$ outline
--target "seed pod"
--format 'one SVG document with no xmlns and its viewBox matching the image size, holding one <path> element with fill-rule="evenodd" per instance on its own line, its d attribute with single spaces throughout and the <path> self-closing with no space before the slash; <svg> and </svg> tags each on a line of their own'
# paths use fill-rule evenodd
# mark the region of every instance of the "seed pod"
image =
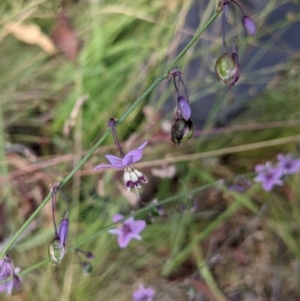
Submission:
<svg viewBox="0 0 300 301">
<path fill-rule="evenodd" d="M 62 260 L 66 253 L 66 249 L 65 245 L 61 245 L 61 242 L 59 238 L 56 238 L 51 241 L 48 249 L 50 260 L 54 265 L 59 264 L 61 260 Z"/>
<path fill-rule="evenodd" d="M 215 70 L 218 80 L 224 84 L 229 86 L 229 88 L 231 87 L 238 81 L 240 73 L 240 67 L 238 59 L 238 56 L 236 52 L 234 52 L 230 55 L 226 53 L 222 54 L 217 61 L 215 66 Z"/>
<path fill-rule="evenodd" d="M 193 133 L 193 125 L 190 119 L 187 121 L 183 119 L 176 119 L 173 124 L 171 129 L 171 133 L 172 137 L 171 139 L 174 143 L 179 145 L 180 144 L 188 140 L 192 137 Z"/>
</svg>

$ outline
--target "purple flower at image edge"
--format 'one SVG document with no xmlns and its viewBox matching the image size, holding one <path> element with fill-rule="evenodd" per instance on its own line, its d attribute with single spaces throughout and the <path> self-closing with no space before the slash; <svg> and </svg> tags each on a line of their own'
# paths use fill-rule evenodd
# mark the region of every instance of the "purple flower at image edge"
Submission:
<svg viewBox="0 0 300 301">
<path fill-rule="evenodd" d="M 300 159 L 295 159 L 289 154 L 286 155 L 280 154 L 277 155 L 278 163 L 278 167 L 282 169 L 283 174 L 289 175 L 292 174 L 296 173 L 300 171 Z"/>
<path fill-rule="evenodd" d="M 134 292 L 132 296 L 134 301 L 152 301 L 155 294 L 155 291 L 151 288 L 146 288 L 142 285 L 144 284 L 139 284 L 139 289 L 135 291 Z"/>
<path fill-rule="evenodd" d="M 13 288 L 20 290 L 21 288 L 21 281 L 20 277 L 16 274 L 20 271 L 20 268 L 14 268 L 12 261 L 8 259 L 5 258 L 0 260 L 0 280 L 1 282 L 7 279 L 11 278 L 11 279 L 1 284 L 0 285 L 0 291 L 6 291 L 7 294 L 11 295 Z"/>
<path fill-rule="evenodd" d="M 257 182 L 263 183 L 262 184 L 262 186 L 265 191 L 271 191 L 275 185 L 282 185 L 283 182 L 281 178 L 282 178 L 283 173 L 281 168 L 279 167 L 274 166 L 269 162 L 268 162 L 264 165 L 260 164 L 255 166 L 255 170 L 258 175 L 253 179 Z"/>
<path fill-rule="evenodd" d="M 143 153 L 143 148 L 147 145 L 148 141 L 144 141 L 137 149 L 131 151 L 122 158 L 112 155 L 104 155 L 111 164 L 100 164 L 94 168 L 95 171 L 103 168 L 124 169 L 124 185 L 129 192 L 132 187 L 139 188 L 141 187 L 140 182 L 147 182 L 143 174 L 137 170 L 131 167 L 132 164 L 142 159 Z"/>
<path fill-rule="evenodd" d="M 131 240 L 131 239 L 142 240 L 142 237 L 138 234 L 142 231 L 143 231 L 146 226 L 146 222 L 142 220 L 137 220 L 135 221 L 133 217 L 130 217 L 130 218 L 121 223 L 119 227 L 118 228 L 109 230 L 108 232 L 115 235 L 118 235 L 118 243 L 121 249 L 122 248 L 126 248 Z M 113 216 L 113 220 L 115 223 L 118 222 L 124 218 L 124 216 L 120 214 L 117 214 Z"/>
</svg>

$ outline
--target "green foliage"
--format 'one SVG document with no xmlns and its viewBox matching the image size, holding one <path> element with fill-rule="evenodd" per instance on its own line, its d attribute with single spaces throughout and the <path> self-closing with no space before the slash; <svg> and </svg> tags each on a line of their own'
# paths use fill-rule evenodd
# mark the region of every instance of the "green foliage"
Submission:
<svg viewBox="0 0 300 301">
<path fill-rule="evenodd" d="M 298 175 L 291 177 L 283 188 L 269 194 L 263 192 L 257 183 L 244 195 L 226 191 L 218 180 L 253 171 L 255 164 L 271 160 L 280 152 L 286 153 L 295 150 L 295 144 L 299 139 L 299 61 L 292 58 L 289 62 L 261 71 L 247 72 L 260 55 L 272 49 L 272 41 L 262 46 L 256 37 L 240 39 L 239 58 L 244 56 L 246 42 L 261 47 L 261 51 L 242 70 L 241 83 L 259 82 L 261 73 L 282 70 L 281 74 L 270 82 L 264 92 L 251 101 L 246 111 L 222 129 L 216 129 L 208 135 L 199 135 L 199 130 L 195 129 L 194 138 L 179 147 L 171 147 L 170 133 L 161 135 L 161 115 L 156 121 L 153 116 L 147 119 L 143 112 L 147 103 L 159 111 L 171 93 L 165 81 L 160 84 L 164 93 L 153 92 L 116 128 L 122 142 L 129 138 L 135 148 L 141 140 L 150 139 L 149 146 L 145 150 L 145 161 L 136 165 L 148 175 L 149 182 L 145 189 L 145 207 L 140 208 L 135 196 L 125 192 L 122 187 L 122 174 L 118 172 L 93 173 L 92 167 L 106 160 L 103 154 L 116 153 L 115 146 L 102 146 L 83 166 L 63 189 L 71 202 L 69 248 L 62 262 L 56 267 L 50 265 L 47 255 L 48 244 L 53 237 L 50 203 L 39 213 L 11 250 L 16 265 L 25 270 L 20 298 L 26 300 L 128 300 L 140 281 L 155 287 L 158 300 L 187 300 L 187 291 L 193 287 L 182 285 L 184 279 L 198 271 L 219 301 L 223 298 L 221 290 L 227 293 L 240 289 L 233 280 L 241 270 L 227 254 L 235 254 L 232 245 L 247 245 L 249 240 L 263 232 L 265 242 L 254 240 L 263 249 L 269 248 L 266 257 L 276 258 L 271 263 L 263 260 L 257 263 L 291 272 L 285 281 L 291 281 L 291 291 L 297 286 L 293 281 L 293 263 L 299 262 L 299 200 Z M 92 147 L 91 142 L 104 131 L 110 117 L 120 118 L 163 71 L 168 60 L 173 57 L 178 33 L 186 29 L 183 25 L 190 1 L 176 1 L 116 0 L 112 1 L 68 1 L 66 11 L 82 44 L 76 62 L 70 62 L 61 53 L 51 57 L 37 46 L 26 44 L 3 30 L 0 35 L 1 142 L 9 147 L 16 144 L 28 147 L 27 151 L 12 155 L 1 154 L 1 176 L 3 188 L 0 195 L 6 216 L 0 234 L 5 247 L 8 238 L 20 228 L 49 192 L 49 183 L 63 179 L 80 161 L 83 151 Z M 119 251 L 115 238 L 107 233 L 113 213 L 129 214 L 134 208 L 139 218 L 146 217 L 154 197 L 162 202 L 168 218 L 158 217 L 142 234 L 143 242 L 132 241 L 127 249 Z M 4 1 L 0 2 L 0 21 L 2 25 L 21 19 L 24 24 L 35 23 L 49 36 L 54 25 L 60 1 Z M 219 113 L 248 99 L 237 99 L 212 77 L 211 73 L 203 74 L 199 65 L 199 70 L 187 84 L 192 102 L 200 101 L 213 91 L 217 95 L 214 108 L 205 127 L 209 130 Z M 187 74 L 197 58 L 205 60 L 208 55 L 220 57 L 221 37 L 211 36 L 216 43 L 196 49 L 191 48 L 177 67 Z M 91 262 L 94 269 L 90 275 L 83 276 L 79 262 L 72 249 L 77 246 L 93 251 L 95 258 Z M 223 255 L 231 271 L 227 274 L 220 263 L 213 269 L 206 260 L 217 254 Z M 162 179 L 152 175 L 154 166 L 163 170 L 172 164 L 176 169 L 175 175 Z M 83 95 L 89 95 L 80 108 L 68 133 L 64 133 L 65 123 L 71 119 L 72 111 Z M 255 19 L 261 26 L 274 7 L 276 1 L 271 1 Z M 225 240 L 245 225 L 249 232 L 229 243 Z M 280 20 L 270 29 L 290 26 L 289 20 Z M 200 16 L 207 21 L 213 8 L 212 4 Z M 255 273 L 248 272 L 256 292 Z M 255 253 L 246 248 L 255 267 Z M 193 201 L 199 206 L 195 213 L 191 212 Z M 251 229 L 253 220 L 260 224 L 259 228 Z M 211 242 L 215 237 L 221 241 L 215 245 Z M 165 159 L 163 165 L 152 160 Z M 64 214 L 58 203 L 58 215 Z M 266 203 L 269 207 L 266 212 L 261 209 Z M 34 151 L 31 158 L 28 154 L 28 149 Z M 3 300 L 13 300 L 8 296 L 3 296 Z M 218 233 L 224 228 L 222 239 Z M 277 140 L 290 136 L 290 140 Z M 219 277 L 218 270 L 225 272 Z M 285 256 L 279 257 L 282 249 Z"/>
</svg>

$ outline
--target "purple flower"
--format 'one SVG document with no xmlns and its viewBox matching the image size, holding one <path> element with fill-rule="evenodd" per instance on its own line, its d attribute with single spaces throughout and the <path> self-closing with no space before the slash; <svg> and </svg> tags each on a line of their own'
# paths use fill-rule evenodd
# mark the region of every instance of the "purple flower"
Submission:
<svg viewBox="0 0 300 301">
<path fill-rule="evenodd" d="M 140 235 L 139 234 L 145 227 L 146 226 L 146 222 L 142 220 L 139 220 L 135 221 L 133 217 L 130 217 L 130 218 L 121 223 L 119 227 L 118 228 L 109 230 L 108 232 L 112 234 L 118 235 L 118 243 L 121 249 L 122 248 L 126 248 L 130 241 L 133 239 L 141 240 L 142 239 Z M 116 214 L 113 216 L 113 220 L 115 223 L 118 222 L 124 218 L 124 216 L 120 214 Z"/>
<path fill-rule="evenodd" d="M 279 154 L 277 155 L 278 163 L 278 167 L 281 168 L 283 174 L 284 174 L 288 175 L 296 173 L 300 171 L 300 159 L 293 159 L 291 155 L 289 154 L 287 155 Z"/>
<path fill-rule="evenodd" d="M 153 298 L 155 294 L 155 291 L 151 288 L 146 288 L 142 285 L 144 284 L 139 284 L 139 289 L 135 291 L 134 292 L 132 296 L 134 301 L 153 301 Z"/>
<path fill-rule="evenodd" d="M 18 290 L 22 289 L 21 288 L 21 280 L 17 274 L 20 270 L 19 268 L 14 268 L 13 262 L 9 254 L 6 254 L 4 258 L 0 260 L 0 280 L 1 282 L 7 280 L 5 279 L 9 279 L 9 280 L 1 284 L 0 285 L 0 291 L 5 291 L 8 293 L 6 294 L 11 294 L 13 289 L 14 288 Z"/>
<path fill-rule="evenodd" d="M 242 24 L 246 33 L 251 36 L 253 36 L 256 32 L 256 26 L 252 19 L 249 17 L 245 15 L 244 15 L 242 19 Z"/>
<path fill-rule="evenodd" d="M 177 106 L 183 118 L 187 121 L 190 119 L 191 113 L 191 108 L 189 103 L 186 98 L 182 97 L 184 96 L 179 96 L 177 99 Z"/>
<path fill-rule="evenodd" d="M 112 155 L 105 155 L 105 156 L 111 164 L 100 164 L 94 168 L 95 171 L 100 169 L 105 168 L 124 169 L 124 184 L 128 192 L 133 187 L 137 188 L 141 188 L 140 182 L 147 182 L 143 174 L 137 170 L 131 167 L 131 163 L 132 164 L 142 159 L 143 153 L 143 148 L 147 145 L 148 141 L 143 142 L 137 149 L 131 151 L 122 158 Z"/>
<path fill-rule="evenodd" d="M 269 162 L 268 162 L 264 165 L 256 165 L 255 170 L 256 171 L 258 175 L 253 179 L 257 182 L 261 182 L 264 190 L 267 191 L 271 191 L 275 185 L 282 185 L 282 178 L 281 180 L 283 173 L 282 168 L 274 166 Z"/>
</svg>

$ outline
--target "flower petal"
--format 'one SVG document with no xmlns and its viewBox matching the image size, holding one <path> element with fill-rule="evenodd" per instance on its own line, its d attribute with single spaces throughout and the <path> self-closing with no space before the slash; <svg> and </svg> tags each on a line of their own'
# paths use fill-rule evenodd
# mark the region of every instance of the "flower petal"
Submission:
<svg viewBox="0 0 300 301">
<path fill-rule="evenodd" d="M 111 229 L 107 232 L 114 235 L 120 235 L 121 234 L 121 230 L 118 228 L 114 229 Z"/>
<path fill-rule="evenodd" d="M 97 165 L 94 169 L 94 171 L 96 171 L 102 169 L 108 168 L 112 168 L 115 169 L 120 167 L 116 167 L 110 164 L 99 164 L 101 165 Z"/>
<path fill-rule="evenodd" d="M 122 248 L 126 248 L 130 241 L 131 241 L 132 237 L 131 235 L 121 233 L 118 238 L 118 243 L 121 249 Z"/>
<path fill-rule="evenodd" d="M 143 151 L 138 149 L 130 151 L 124 158 L 123 157 L 122 163 L 124 166 L 128 166 L 138 161 L 142 158 L 143 154 Z"/>
<path fill-rule="evenodd" d="M 131 225 L 132 233 L 140 233 L 146 226 L 146 222 L 142 220 L 136 220 L 138 221 L 134 221 Z"/>
<path fill-rule="evenodd" d="M 122 159 L 113 155 L 105 155 L 105 156 L 107 159 L 114 167 L 119 168 L 123 168 L 122 161 Z"/>
<path fill-rule="evenodd" d="M 7 294 L 11 295 L 12 293 L 14 283 L 13 280 L 11 280 L 7 282 L 6 285 L 6 290 Z"/>
<path fill-rule="evenodd" d="M 125 217 L 121 214 L 115 214 L 113 217 L 113 222 L 115 223 L 123 219 Z"/>
<path fill-rule="evenodd" d="M 141 150 L 147 145 L 148 141 L 147 140 L 141 144 L 141 145 L 136 149 Z"/>
<path fill-rule="evenodd" d="M 138 234 L 131 234 L 131 238 L 133 238 L 137 240 L 142 240 L 142 237 Z"/>
</svg>

